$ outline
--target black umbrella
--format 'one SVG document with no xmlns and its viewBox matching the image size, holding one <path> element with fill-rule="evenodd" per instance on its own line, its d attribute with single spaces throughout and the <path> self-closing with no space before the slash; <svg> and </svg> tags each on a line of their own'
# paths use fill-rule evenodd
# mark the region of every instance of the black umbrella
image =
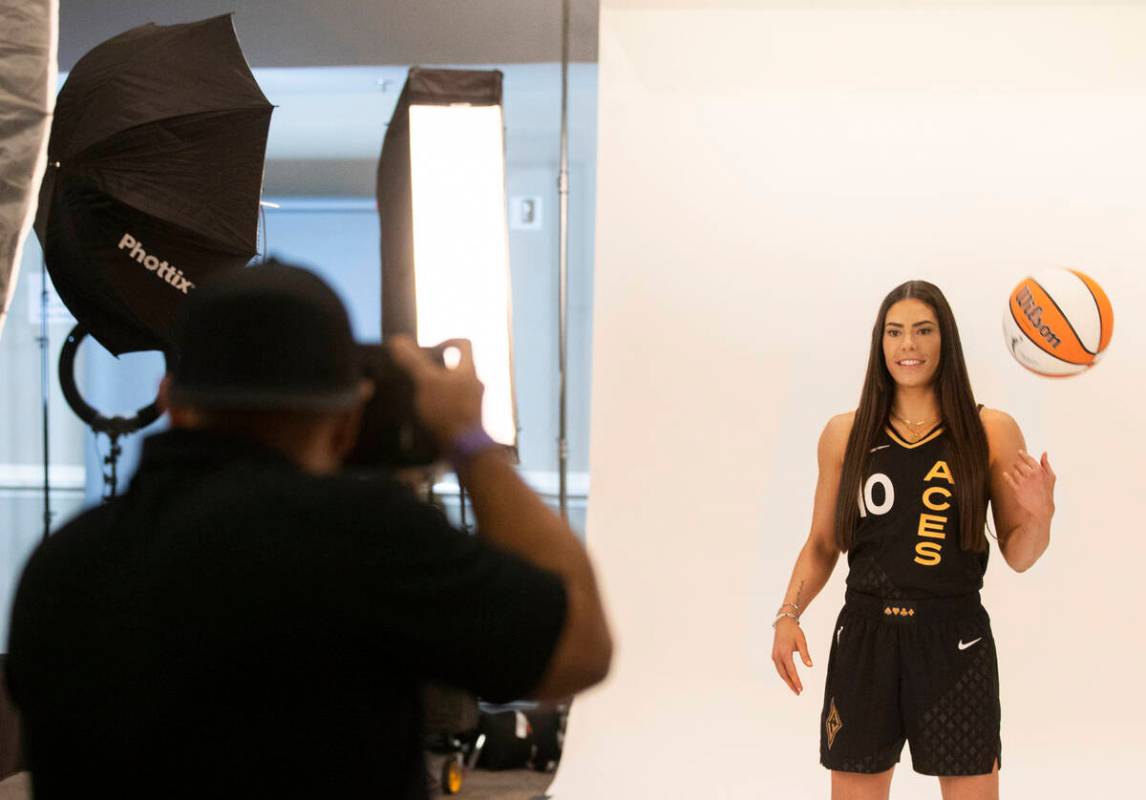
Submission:
<svg viewBox="0 0 1146 800">
<path fill-rule="evenodd" d="M 257 252 L 257 221 L 267 134 L 272 107 L 258 86 L 240 49 L 229 14 L 193 23 L 165 26 L 150 24 L 135 28 L 98 45 L 76 63 L 59 95 L 49 143 L 48 168 L 42 187 L 35 226 L 55 288 L 81 325 L 114 354 L 145 350 L 170 350 L 174 324 L 181 304 L 196 287 L 218 275 L 243 267 Z"/>
</svg>

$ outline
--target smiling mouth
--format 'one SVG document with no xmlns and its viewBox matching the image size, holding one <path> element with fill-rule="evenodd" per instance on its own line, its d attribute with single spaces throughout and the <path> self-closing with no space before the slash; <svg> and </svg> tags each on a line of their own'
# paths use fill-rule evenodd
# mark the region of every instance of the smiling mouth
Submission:
<svg viewBox="0 0 1146 800">
<path fill-rule="evenodd" d="M 924 364 L 926 360 L 920 359 L 904 359 L 896 361 L 899 366 L 906 367 L 917 367 Z"/>
</svg>

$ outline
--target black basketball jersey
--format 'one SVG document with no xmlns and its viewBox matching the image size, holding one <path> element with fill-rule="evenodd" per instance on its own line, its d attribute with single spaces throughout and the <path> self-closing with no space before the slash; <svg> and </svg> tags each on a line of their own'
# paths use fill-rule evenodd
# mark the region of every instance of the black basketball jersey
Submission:
<svg viewBox="0 0 1146 800">
<path fill-rule="evenodd" d="M 850 589 L 880 597 L 903 599 L 956 596 L 980 590 L 989 554 L 964 551 L 960 543 L 960 520 L 956 501 L 958 490 L 953 473 L 950 440 L 939 426 L 915 443 L 908 443 L 889 427 L 884 427 L 872 448 L 857 499 L 860 514 L 849 553 L 849 573 L 846 583 Z"/>
</svg>

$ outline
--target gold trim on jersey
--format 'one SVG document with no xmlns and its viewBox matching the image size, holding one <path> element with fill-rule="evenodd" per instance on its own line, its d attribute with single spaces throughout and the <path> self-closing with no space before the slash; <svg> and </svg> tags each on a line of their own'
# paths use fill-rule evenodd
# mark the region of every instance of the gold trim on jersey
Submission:
<svg viewBox="0 0 1146 800">
<path fill-rule="evenodd" d="M 899 445 L 907 449 L 914 449 L 930 442 L 937 438 L 943 431 L 943 427 L 938 427 L 930 434 L 924 438 L 914 443 L 909 443 L 904 440 L 895 432 L 891 426 L 885 426 L 885 430 L 893 441 Z"/>
</svg>

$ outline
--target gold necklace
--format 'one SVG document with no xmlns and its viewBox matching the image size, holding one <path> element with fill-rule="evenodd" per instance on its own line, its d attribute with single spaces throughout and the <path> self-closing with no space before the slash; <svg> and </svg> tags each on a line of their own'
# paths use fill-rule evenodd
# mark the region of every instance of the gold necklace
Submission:
<svg viewBox="0 0 1146 800">
<path fill-rule="evenodd" d="M 917 431 L 912 429 L 926 425 L 930 425 L 937 421 L 937 418 L 926 419 L 918 422 L 913 422 L 906 419 L 899 415 L 893 410 L 889 410 L 892 417 L 901 422 L 907 427 L 906 433 L 909 440 L 913 443 L 919 440 L 926 431 Z"/>
</svg>

